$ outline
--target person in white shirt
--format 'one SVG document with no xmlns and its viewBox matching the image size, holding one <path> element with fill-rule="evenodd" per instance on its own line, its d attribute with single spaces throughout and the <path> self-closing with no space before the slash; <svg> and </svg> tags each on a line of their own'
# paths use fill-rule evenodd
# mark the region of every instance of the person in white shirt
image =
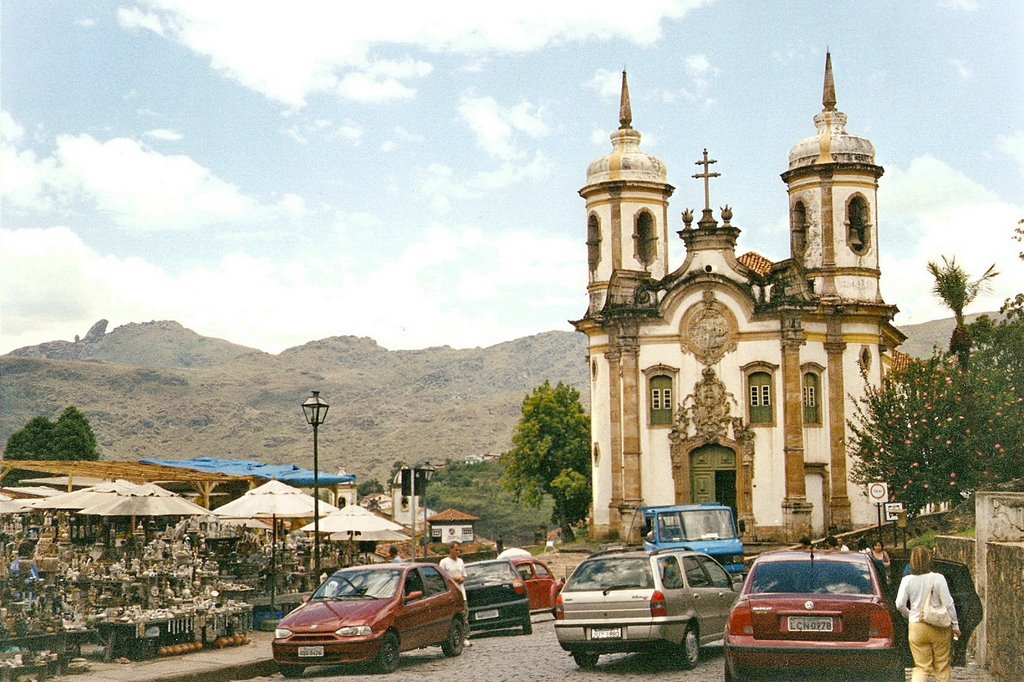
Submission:
<svg viewBox="0 0 1024 682">
<path fill-rule="evenodd" d="M 461 544 L 457 541 L 450 543 L 449 555 L 440 561 L 439 565 L 452 579 L 462 594 L 465 603 L 466 625 L 466 639 L 465 644 L 469 647 L 468 606 L 468 602 L 466 602 L 466 593 L 464 584 L 466 576 L 466 570 L 464 560 L 460 557 L 461 551 Z"/>
<path fill-rule="evenodd" d="M 927 682 L 929 674 L 934 674 L 938 682 L 948 682 L 951 678 L 951 636 L 959 639 L 960 631 L 954 603 L 944 576 L 932 571 L 932 554 L 928 548 L 921 546 L 913 548 L 910 557 L 911 573 L 902 578 L 896 598 L 896 607 L 909 623 L 909 642 L 915 665 L 910 682 Z M 932 606 L 937 606 L 936 599 L 945 608 L 951 618 L 951 627 L 942 628 L 923 622 L 921 618 L 923 602 L 931 594 Z"/>
</svg>

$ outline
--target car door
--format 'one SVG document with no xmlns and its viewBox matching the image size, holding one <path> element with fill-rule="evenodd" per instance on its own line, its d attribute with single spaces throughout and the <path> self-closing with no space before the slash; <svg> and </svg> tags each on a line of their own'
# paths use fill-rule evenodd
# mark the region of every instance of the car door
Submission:
<svg viewBox="0 0 1024 682">
<path fill-rule="evenodd" d="M 690 597 L 699 619 L 699 626 L 701 633 L 724 632 L 725 618 L 718 613 L 718 589 L 712 585 L 711 580 L 695 555 L 680 557 Z"/>
<path fill-rule="evenodd" d="M 424 641 L 429 644 L 436 644 L 442 642 L 448 634 L 452 618 L 455 614 L 454 598 L 445 579 L 438 570 L 432 567 L 420 567 L 420 571 L 424 586 L 424 599 L 427 609 L 427 620 L 424 631 Z"/>
<path fill-rule="evenodd" d="M 533 578 L 528 584 L 530 595 L 531 609 L 551 610 L 554 606 L 554 599 L 553 590 L 555 583 L 554 577 L 543 563 L 539 562 L 533 562 L 532 566 L 534 574 Z"/>
<path fill-rule="evenodd" d="M 688 586 L 683 574 L 684 570 L 680 563 L 678 556 L 671 554 L 657 556 L 657 568 L 660 575 L 660 583 L 667 602 L 669 615 L 673 617 L 696 614 L 699 620 L 700 615 L 697 609 L 697 600 L 694 599 L 693 592 Z"/>
<path fill-rule="evenodd" d="M 713 623 L 720 623 L 721 627 L 715 626 L 714 632 L 720 634 L 724 632 L 725 623 L 727 622 L 729 613 L 739 594 L 734 588 L 732 578 L 719 563 L 709 556 L 698 555 L 696 558 L 710 579 L 713 592 L 712 596 L 715 606 L 715 613 Z M 710 634 L 711 630 L 705 630 L 703 634 Z"/>
<path fill-rule="evenodd" d="M 422 576 L 417 568 L 411 567 L 406 573 L 402 595 L 403 605 L 398 609 L 395 624 L 400 637 L 402 651 L 414 649 L 426 645 L 432 619 L 431 606 L 427 597 Z M 420 596 L 410 599 L 418 591 Z"/>
</svg>

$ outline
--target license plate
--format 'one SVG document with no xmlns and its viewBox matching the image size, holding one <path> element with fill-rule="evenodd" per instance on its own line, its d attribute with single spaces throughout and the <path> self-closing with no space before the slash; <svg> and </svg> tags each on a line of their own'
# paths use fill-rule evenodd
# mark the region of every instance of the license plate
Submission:
<svg viewBox="0 0 1024 682">
<path fill-rule="evenodd" d="M 591 640 L 606 639 L 621 639 L 621 628 L 591 628 Z"/>
<path fill-rule="evenodd" d="M 478 612 L 475 616 L 477 621 L 490 619 L 494 619 L 499 617 L 499 612 L 496 608 L 491 610 L 489 610 Z"/>
<path fill-rule="evenodd" d="M 788 618 L 788 629 L 792 632 L 832 632 L 834 625 L 832 617 L 816 616 L 792 616 Z"/>
<path fill-rule="evenodd" d="M 320 646 L 300 646 L 298 649 L 298 657 L 302 658 L 319 657 L 324 657 L 324 648 L 321 644 Z"/>
</svg>

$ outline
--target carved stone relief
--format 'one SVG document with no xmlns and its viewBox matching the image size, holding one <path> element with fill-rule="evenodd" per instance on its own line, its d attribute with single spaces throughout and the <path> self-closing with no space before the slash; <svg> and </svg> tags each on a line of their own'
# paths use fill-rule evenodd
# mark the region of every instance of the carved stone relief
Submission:
<svg viewBox="0 0 1024 682">
<path fill-rule="evenodd" d="M 704 291 L 702 302 L 690 308 L 683 317 L 682 326 L 683 346 L 697 357 L 705 365 L 716 364 L 726 353 L 735 349 L 737 344 L 738 325 L 730 310 L 715 298 L 714 290 L 708 289 Z"/>
</svg>

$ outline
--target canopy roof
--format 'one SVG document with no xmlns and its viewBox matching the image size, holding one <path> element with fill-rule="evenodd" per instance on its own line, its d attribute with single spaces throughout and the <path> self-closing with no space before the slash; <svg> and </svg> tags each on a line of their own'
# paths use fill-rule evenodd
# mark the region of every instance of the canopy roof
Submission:
<svg viewBox="0 0 1024 682">
<path fill-rule="evenodd" d="M 139 463 L 181 468 L 200 472 L 269 480 L 278 480 L 293 486 L 310 487 L 314 485 L 314 472 L 294 465 L 275 465 L 252 461 L 233 460 L 209 457 L 199 457 L 186 460 L 172 460 L 142 459 Z M 356 476 L 351 474 L 332 474 L 319 472 L 318 481 L 320 485 L 329 486 L 355 482 Z"/>
</svg>

